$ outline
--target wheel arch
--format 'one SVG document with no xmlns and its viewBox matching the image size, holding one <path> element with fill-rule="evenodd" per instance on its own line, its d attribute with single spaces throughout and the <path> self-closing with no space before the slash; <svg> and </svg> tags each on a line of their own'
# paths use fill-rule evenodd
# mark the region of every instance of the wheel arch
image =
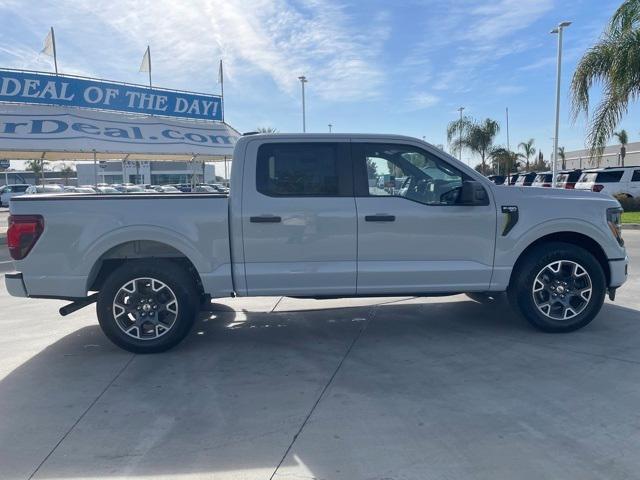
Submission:
<svg viewBox="0 0 640 480">
<path fill-rule="evenodd" d="M 87 279 L 87 291 L 99 291 L 106 278 L 115 270 L 126 262 L 130 262 L 162 258 L 171 260 L 181 265 L 187 273 L 193 277 L 198 290 L 202 295 L 203 291 L 202 280 L 194 261 L 180 249 L 168 243 L 160 241 L 146 240 L 127 240 L 112 246 L 102 253 L 95 261 Z"/>
<path fill-rule="evenodd" d="M 560 242 L 578 246 L 583 248 L 593 255 L 601 266 L 605 275 L 607 285 L 611 278 L 611 274 L 607 256 L 603 248 L 597 241 L 585 234 L 573 231 L 560 231 L 558 232 L 550 233 L 540 237 L 529 244 L 519 255 L 511 272 L 509 283 L 510 286 L 515 275 L 523 261 L 531 251 L 546 243 L 555 242 Z"/>
</svg>

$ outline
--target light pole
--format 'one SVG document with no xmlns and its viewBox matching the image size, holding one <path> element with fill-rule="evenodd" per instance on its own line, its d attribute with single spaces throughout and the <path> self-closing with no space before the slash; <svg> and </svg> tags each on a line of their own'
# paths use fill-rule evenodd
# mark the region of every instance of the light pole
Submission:
<svg viewBox="0 0 640 480">
<path fill-rule="evenodd" d="M 329 133 L 332 133 L 332 126 L 333 126 L 330 122 L 328 125 Z"/>
<path fill-rule="evenodd" d="M 465 108 L 465 107 L 460 106 L 458 110 L 460 114 L 459 135 L 459 161 L 463 161 L 461 160 L 462 152 L 462 132 L 463 116 L 463 112 Z"/>
<path fill-rule="evenodd" d="M 302 101 L 302 121 L 303 133 L 306 132 L 306 119 L 305 92 L 305 85 L 308 81 L 306 77 L 306 76 L 303 75 L 297 78 L 301 81 Z"/>
<path fill-rule="evenodd" d="M 560 97 L 561 75 L 562 48 L 563 44 L 563 29 L 567 27 L 573 22 L 567 21 L 563 21 L 549 33 L 558 34 L 557 63 L 556 101 L 555 122 L 552 165 L 552 188 L 556 187 L 557 160 L 558 154 L 559 119 L 560 109 Z"/>
</svg>

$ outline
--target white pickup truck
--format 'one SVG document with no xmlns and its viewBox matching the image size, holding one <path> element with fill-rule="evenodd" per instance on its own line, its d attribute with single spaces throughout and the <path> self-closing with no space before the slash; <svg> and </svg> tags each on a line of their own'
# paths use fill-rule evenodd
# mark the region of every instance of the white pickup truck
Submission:
<svg viewBox="0 0 640 480">
<path fill-rule="evenodd" d="M 97 316 L 104 333 L 116 344 L 133 352 L 159 352 L 180 343 L 192 326 L 202 300 L 210 297 L 280 295 L 295 297 L 420 296 L 466 293 L 478 300 L 506 291 L 512 304 L 539 330 L 562 333 L 584 327 L 599 313 L 607 291 L 611 298 L 626 279 L 628 262 L 620 230 L 621 207 L 616 200 L 598 193 L 558 189 L 497 186 L 456 159 L 418 139 L 390 135 L 244 135 L 235 147 L 230 194 L 66 195 L 19 196 L 11 200 L 8 244 L 17 271 L 5 275 L 8 293 L 21 297 L 68 299 L 73 302 L 60 310 L 63 315 L 97 301 Z"/>
</svg>

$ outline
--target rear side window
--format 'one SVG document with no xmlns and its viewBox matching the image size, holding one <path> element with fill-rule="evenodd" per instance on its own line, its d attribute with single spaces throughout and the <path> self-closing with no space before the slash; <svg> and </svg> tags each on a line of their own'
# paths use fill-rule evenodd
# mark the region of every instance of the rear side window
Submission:
<svg viewBox="0 0 640 480">
<path fill-rule="evenodd" d="M 339 143 L 269 143 L 261 145 L 258 150 L 257 161 L 257 172 L 256 185 L 258 192 L 271 196 L 339 196 L 352 195 L 352 177 L 348 152 L 349 144 Z"/>
<path fill-rule="evenodd" d="M 597 175 L 597 173 L 586 173 L 579 179 L 579 183 L 586 183 L 595 182 Z"/>
<path fill-rule="evenodd" d="M 631 181 L 636 181 L 640 182 L 640 170 L 634 170 Z"/>
<path fill-rule="evenodd" d="M 620 181 L 624 172 L 622 171 L 603 171 L 598 173 L 596 179 L 596 183 L 614 183 Z"/>
</svg>

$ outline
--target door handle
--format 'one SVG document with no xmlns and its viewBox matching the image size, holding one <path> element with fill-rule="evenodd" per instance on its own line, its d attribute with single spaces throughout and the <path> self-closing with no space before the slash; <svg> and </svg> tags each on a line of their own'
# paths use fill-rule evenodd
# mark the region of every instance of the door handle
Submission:
<svg viewBox="0 0 640 480">
<path fill-rule="evenodd" d="M 374 215 L 369 215 L 365 216 L 365 221 L 370 222 L 394 222 L 396 218 L 394 215 L 378 214 Z"/>
<path fill-rule="evenodd" d="M 281 217 L 279 216 L 265 215 L 261 216 L 251 216 L 250 218 L 250 222 L 253 223 L 280 223 L 281 221 Z"/>
</svg>

